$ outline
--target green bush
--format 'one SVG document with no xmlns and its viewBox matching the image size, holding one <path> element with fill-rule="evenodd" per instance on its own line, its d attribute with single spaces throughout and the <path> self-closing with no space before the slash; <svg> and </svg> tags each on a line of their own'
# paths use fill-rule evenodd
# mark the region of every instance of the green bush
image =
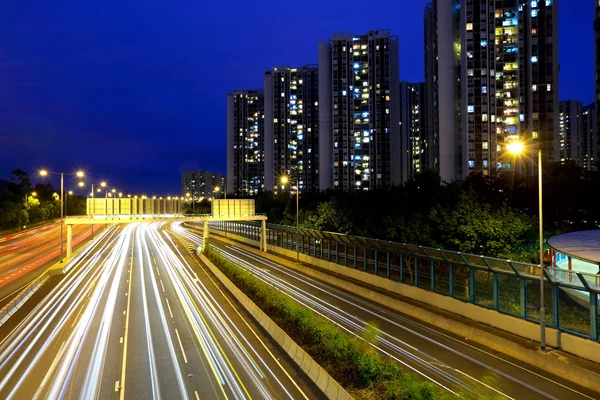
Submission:
<svg viewBox="0 0 600 400">
<path fill-rule="evenodd" d="M 379 332 L 374 328 L 367 329 L 361 340 L 340 330 L 337 326 L 264 283 L 236 264 L 226 259 L 210 247 L 206 247 L 205 254 L 230 280 L 264 311 L 338 381 L 357 398 L 370 399 L 374 398 L 403 399 L 437 399 L 443 396 L 432 384 L 415 380 L 412 376 L 406 374 L 393 362 L 384 362 L 367 342 L 373 341 Z"/>
</svg>

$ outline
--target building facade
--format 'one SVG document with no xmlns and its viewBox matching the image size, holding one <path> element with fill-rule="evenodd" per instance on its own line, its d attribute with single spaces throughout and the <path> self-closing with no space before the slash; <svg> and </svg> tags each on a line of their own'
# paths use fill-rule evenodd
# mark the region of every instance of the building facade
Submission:
<svg viewBox="0 0 600 400">
<path fill-rule="evenodd" d="M 190 197 L 195 199 L 195 201 L 200 201 L 205 198 L 212 198 L 217 197 L 221 194 L 215 192 L 215 188 L 219 187 L 220 193 L 226 189 L 226 181 L 224 175 L 207 171 L 186 171 L 182 172 L 181 195 L 183 198 Z"/>
<path fill-rule="evenodd" d="M 596 151 L 595 155 L 596 159 L 596 170 L 600 170 L 600 118 L 596 117 L 600 114 L 600 2 L 595 0 L 595 19 L 594 23 L 595 39 L 595 53 L 594 51 L 595 59 L 595 98 L 594 102 L 595 106 L 596 128 L 596 133 L 598 134 L 598 138 L 596 142 Z"/>
<path fill-rule="evenodd" d="M 597 128 L 597 116 L 594 102 L 583 108 L 582 113 L 582 139 L 581 144 L 582 148 L 581 152 L 583 159 L 582 168 L 589 171 L 594 170 L 598 170 L 599 164 L 598 151 L 599 153 L 598 147 L 600 144 L 600 139 Z"/>
<path fill-rule="evenodd" d="M 283 176 L 291 178 L 292 186 L 299 185 L 300 191 L 319 191 L 318 173 L 319 169 L 319 88 L 318 65 L 308 65 L 299 68 L 285 67 L 276 67 L 265 73 L 265 186 L 266 190 L 285 191 L 291 186 L 281 185 L 280 181 Z"/>
<path fill-rule="evenodd" d="M 460 23 L 465 18 L 461 16 L 461 5 L 459 0 L 434 0 L 426 6 L 424 14 L 425 116 L 425 131 L 424 135 L 429 143 L 428 168 L 439 173 L 443 182 L 449 182 L 466 178 L 466 142 L 463 135 L 462 115 L 463 93 L 461 81 L 461 46 Z"/>
<path fill-rule="evenodd" d="M 545 162 L 558 160 L 559 107 L 558 90 L 558 23 L 557 0 L 530 1 L 526 0 L 434 0 L 425 10 L 426 31 L 433 31 L 426 38 L 426 77 L 427 109 L 434 113 L 432 126 L 426 126 L 427 134 L 439 137 L 440 171 L 443 180 L 455 176 L 458 180 L 469 173 L 498 174 L 514 171 L 516 167 L 512 157 L 505 151 L 505 145 L 513 141 L 522 141 L 530 148 L 542 148 Z M 519 173 L 535 174 L 534 162 L 527 162 Z M 443 156 L 447 150 L 444 140 L 454 154 Z"/>
<path fill-rule="evenodd" d="M 255 90 L 237 89 L 227 95 L 227 192 L 239 197 L 253 196 L 264 190 L 264 93 L 262 89 Z"/>
<path fill-rule="evenodd" d="M 389 30 L 375 30 L 366 34 L 334 33 L 331 40 L 321 41 L 319 45 L 319 140 L 320 159 L 319 166 L 320 188 L 348 191 L 365 190 L 401 183 L 400 138 L 399 74 L 399 42 L 397 37 L 391 36 Z"/>
<path fill-rule="evenodd" d="M 419 83 L 400 82 L 400 89 L 401 121 L 401 137 L 402 167 L 402 180 L 406 181 L 425 169 L 428 169 L 429 162 L 428 158 L 429 152 L 429 145 L 428 138 L 424 136 L 424 130 L 425 120 L 424 113 L 425 85 L 423 82 Z"/>
<path fill-rule="evenodd" d="M 558 143 L 559 159 L 562 165 L 573 161 L 576 165 L 583 166 L 583 152 L 583 148 L 582 104 L 579 100 L 561 101 L 559 109 L 559 139 Z"/>
</svg>

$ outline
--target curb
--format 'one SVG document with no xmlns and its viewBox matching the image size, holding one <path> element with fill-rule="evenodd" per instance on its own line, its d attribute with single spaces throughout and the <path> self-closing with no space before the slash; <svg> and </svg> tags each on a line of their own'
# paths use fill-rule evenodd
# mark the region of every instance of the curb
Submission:
<svg viewBox="0 0 600 400">
<path fill-rule="evenodd" d="M 29 285 L 25 288 L 7 304 L 0 310 L 0 327 L 6 323 L 10 317 L 16 313 L 37 290 L 51 277 L 66 274 L 72 267 L 75 263 L 72 261 L 77 259 L 80 254 L 89 244 L 82 246 L 73 252 L 73 256 L 69 259 L 65 258 L 63 263 L 58 262 L 48 268 L 39 276 L 29 283 Z"/>
<path fill-rule="evenodd" d="M 283 330 L 246 295 L 236 286 L 206 257 L 202 254 L 199 254 L 201 260 L 231 293 L 289 356 L 310 379 L 325 395 L 328 399 L 335 400 L 354 399 L 337 381 L 330 376 L 328 372 L 324 369 L 307 353 Z"/>
<path fill-rule="evenodd" d="M 555 350 L 545 352 L 536 347 L 527 347 L 484 330 L 430 311 L 386 295 L 349 281 L 288 260 L 277 254 L 261 252 L 247 244 L 243 244 L 228 238 L 223 238 L 221 232 L 213 231 L 213 235 L 218 236 L 220 241 L 234 245 L 278 263 L 289 268 L 340 288 L 384 306 L 453 333 L 520 361 L 527 363 L 568 380 L 596 391 L 600 393 L 600 373 L 588 369 L 584 366 L 574 364 L 561 355 L 561 351 Z M 594 362 L 582 359 L 584 363 L 588 363 L 597 366 Z"/>
<path fill-rule="evenodd" d="M 43 274 L 36 278 L 14 298 L 0 310 L 0 328 L 13 315 L 18 311 L 33 294 L 51 277 L 46 271 Z"/>
</svg>

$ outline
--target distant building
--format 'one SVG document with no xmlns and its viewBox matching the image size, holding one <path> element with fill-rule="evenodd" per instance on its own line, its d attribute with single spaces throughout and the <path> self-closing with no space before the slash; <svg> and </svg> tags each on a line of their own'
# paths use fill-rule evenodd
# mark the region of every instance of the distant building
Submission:
<svg viewBox="0 0 600 400">
<path fill-rule="evenodd" d="M 401 130 L 402 174 L 402 180 L 406 181 L 425 169 L 428 169 L 429 162 L 428 158 L 429 154 L 429 145 L 428 138 L 424 136 L 424 129 L 425 121 L 424 110 L 425 86 L 423 82 L 419 83 L 400 82 Z"/>
<path fill-rule="evenodd" d="M 289 186 L 281 186 L 280 181 L 281 177 L 286 176 L 290 177 L 294 187 L 298 179 L 301 191 L 319 191 L 318 171 L 319 167 L 319 90 L 318 65 L 308 65 L 299 68 L 285 67 L 276 67 L 272 70 L 265 72 L 265 121 L 264 125 L 265 135 L 265 190 L 288 190 Z"/>
<path fill-rule="evenodd" d="M 227 95 L 227 192 L 239 197 L 255 195 L 264 189 L 264 101 L 263 90 L 237 89 Z"/>
<path fill-rule="evenodd" d="M 332 39 L 320 41 L 319 48 L 319 178 L 321 190 L 332 189 L 347 191 L 368 189 L 402 183 L 400 153 L 399 54 L 399 37 L 391 36 L 389 30 L 374 30 L 366 34 L 334 33 Z"/>
<path fill-rule="evenodd" d="M 439 172 L 442 181 L 449 182 L 463 179 L 467 174 L 467 168 L 466 139 L 462 119 L 463 99 L 463 87 L 461 83 L 461 73 L 462 61 L 460 53 L 461 45 L 461 5 L 459 0 L 434 0 L 426 6 L 424 14 L 425 114 L 425 136 L 430 144 L 429 148 L 428 163 L 429 169 Z"/>
<path fill-rule="evenodd" d="M 207 171 L 186 171 L 182 173 L 182 183 L 181 196 L 185 198 L 188 193 L 197 201 L 199 201 L 203 198 L 207 198 L 215 197 L 214 189 L 219 186 L 219 191 L 225 190 L 225 177 L 224 175 Z"/>
<path fill-rule="evenodd" d="M 562 165 L 571 161 L 579 166 L 583 166 L 583 148 L 582 103 L 573 99 L 572 101 L 564 101 L 560 103 L 559 118 L 559 159 Z"/>
<path fill-rule="evenodd" d="M 433 113 L 426 126 L 427 135 L 434 137 L 434 147 L 439 153 L 439 169 L 443 180 L 461 179 L 468 173 L 498 174 L 514 171 L 516 167 L 512 157 L 505 152 L 505 145 L 513 141 L 521 141 L 533 147 L 542 149 L 545 161 L 554 161 L 559 159 L 557 142 L 559 138 L 558 61 L 558 15 L 556 1 L 509 1 L 485 0 L 474 2 L 463 0 L 434 0 L 425 8 L 425 61 L 427 104 L 427 112 Z M 521 172 L 529 174 L 537 173 L 530 161 Z"/>
<path fill-rule="evenodd" d="M 600 163 L 600 118 L 597 117 L 600 115 L 600 2 L 596 0 L 596 18 L 594 21 L 594 33 L 595 37 L 594 46 L 594 55 L 596 76 L 595 95 L 594 103 L 596 110 L 596 131 L 597 135 L 595 156 L 596 160 L 596 170 L 600 169 L 599 161 Z"/>
<path fill-rule="evenodd" d="M 594 102 L 593 103 L 583 108 L 582 115 L 582 145 L 581 143 L 583 160 L 582 167 L 586 170 L 598 170 L 599 154 L 600 138 L 598 133 L 597 116 Z"/>
</svg>

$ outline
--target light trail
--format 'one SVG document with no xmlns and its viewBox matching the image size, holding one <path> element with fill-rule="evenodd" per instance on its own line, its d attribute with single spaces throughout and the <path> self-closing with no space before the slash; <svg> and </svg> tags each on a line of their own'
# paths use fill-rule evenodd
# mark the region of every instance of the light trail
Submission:
<svg viewBox="0 0 600 400">
<path fill-rule="evenodd" d="M 533 385 L 514 374 L 509 374 L 440 342 L 435 336 L 442 336 L 446 339 L 456 340 L 421 324 L 404 318 L 369 301 L 355 296 L 350 296 L 341 290 L 249 252 L 233 246 L 217 247 L 210 245 L 225 257 L 239 265 L 267 284 L 334 323 L 343 330 L 361 339 L 367 327 L 375 327 L 368 321 L 346 310 L 358 310 L 372 321 L 384 322 L 386 326 L 402 330 L 473 364 L 479 369 L 478 374 L 485 375 L 482 371 L 489 371 L 543 398 L 555 399 L 554 394 Z M 451 392 L 475 397 L 484 396 L 500 396 L 507 398 L 512 398 L 500 388 L 450 365 L 396 337 L 385 329 L 379 328 L 375 343 L 369 344 L 379 351 Z M 172 229 L 195 246 L 203 246 L 202 236 L 181 227 L 178 222 Z M 582 397 L 593 398 L 553 381 L 549 381 Z M 415 324 L 429 333 L 423 334 L 409 327 Z M 310 291 L 300 289 L 294 282 L 299 282 L 309 287 Z M 327 298 L 333 298 L 341 305 L 335 306 L 328 302 Z M 511 367 L 518 367 L 506 360 L 494 356 Z M 474 347 L 472 349 L 488 356 L 486 352 Z M 548 379 L 533 373 L 536 377 Z"/>
<path fill-rule="evenodd" d="M 250 335 L 239 327 L 249 324 L 236 322 L 222 307 L 223 300 L 215 298 L 215 294 L 200 280 L 161 223 L 138 223 L 107 229 L 72 261 L 72 267 L 62 280 L 0 344 L 0 399 L 22 399 L 102 398 L 121 390 L 118 397 L 173 398 L 196 398 L 247 399 L 256 397 L 269 398 L 308 398 L 288 374 L 282 379 L 268 365 L 263 350 L 259 351 L 250 339 L 255 332 Z"/>
</svg>

